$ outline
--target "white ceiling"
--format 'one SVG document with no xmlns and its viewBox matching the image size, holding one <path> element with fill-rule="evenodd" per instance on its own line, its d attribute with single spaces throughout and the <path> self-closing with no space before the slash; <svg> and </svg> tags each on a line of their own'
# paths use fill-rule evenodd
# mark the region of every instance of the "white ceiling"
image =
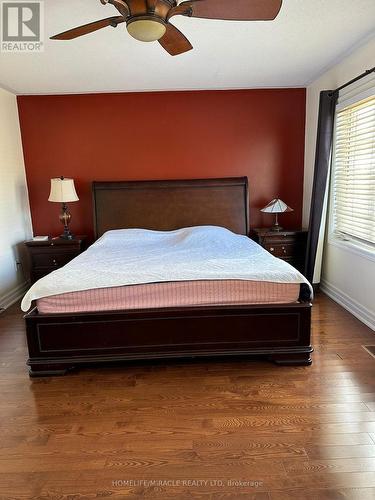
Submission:
<svg viewBox="0 0 375 500">
<path fill-rule="evenodd" d="M 72 41 L 50 41 L 49 36 L 73 27 L 116 14 L 112 5 L 102 6 L 98 0 L 45 0 L 45 29 L 46 33 L 45 52 L 37 54 L 0 53 L 0 85 L 19 94 L 69 93 L 127 91 L 285 87 L 305 86 L 359 44 L 375 34 L 375 0 L 284 0 L 282 9 L 276 20 L 271 22 L 233 22 L 195 19 L 176 16 L 172 21 L 190 40 L 194 47 L 192 51 L 173 58 L 164 51 L 157 42 L 147 43 L 138 42 L 129 36 L 124 25 L 114 29 L 110 27 Z"/>
</svg>

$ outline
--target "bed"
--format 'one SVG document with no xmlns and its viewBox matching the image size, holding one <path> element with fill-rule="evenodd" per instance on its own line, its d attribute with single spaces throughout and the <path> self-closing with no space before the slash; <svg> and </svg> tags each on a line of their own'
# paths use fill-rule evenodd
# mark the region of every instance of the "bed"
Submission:
<svg viewBox="0 0 375 500">
<path fill-rule="evenodd" d="M 280 364 L 311 364 L 310 326 L 311 296 L 308 284 L 269 283 L 264 282 L 260 288 L 246 278 L 246 269 L 228 275 L 229 279 L 210 279 L 210 274 L 189 279 L 183 274 L 172 283 L 167 273 L 161 277 L 132 283 L 130 270 L 126 287 L 116 286 L 122 284 L 115 275 L 120 273 L 121 263 L 111 282 L 105 286 L 112 300 L 105 299 L 100 285 L 104 272 L 97 272 L 99 291 L 91 290 L 89 285 L 83 285 L 79 301 L 72 288 L 61 289 L 56 296 L 40 298 L 25 317 L 29 355 L 28 363 L 31 376 L 60 375 L 76 367 L 94 364 L 145 359 L 220 356 L 261 356 Z M 106 254 L 105 242 L 116 237 L 124 231 L 129 245 L 144 233 L 149 237 L 189 237 L 200 238 L 199 231 L 213 232 L 220 254 L 220 246 L 225 244 L 225 231 L 236 233 L 240 245 L 249 245 L 248 178 L 233 178 L 193 180 L 104 182 L 93 182 L 94 227 L 97 247 L 103 246 L 103 261 Z M 91 257 L 89 252 L 86 257 L 82 254 L 66 271 L 65 275 L 54 274 L 55 282 L 69 281 L 68 274 L 74 275 L 74 267 L 80 260 Z M 222 300 L 211 303 L 205 298 L 222 296 Z M 64 290 L 68 296 L 61 301 Z M 99 259 L 98 269 L 102 269 Z"/>
</svg>

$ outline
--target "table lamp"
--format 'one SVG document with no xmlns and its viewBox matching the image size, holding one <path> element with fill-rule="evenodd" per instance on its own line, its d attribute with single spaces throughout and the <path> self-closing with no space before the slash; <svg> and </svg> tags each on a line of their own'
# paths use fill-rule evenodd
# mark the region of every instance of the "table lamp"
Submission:
<svg viewBox="0 0 375 500">
<path fill-rule="evenodd" d="M 279 213 L 290 212 L 294 210 L 287 205 L 281 199 L 277 198 L 275 199 L 274 199 L 263 208 L 261 210 L 262 212 L 275 214 L 275 222 L 273 226 L 271 227 L 271 231 L 279 231 L 283 229 L 279 224 L 278 221 L 278 215 Z"/>
<path fill-rule="evenodd" d="M 71 215 L 66 204 L 68 202 L 74 202 L 79 200 L 75 189 L 74 180 L 69 178 L 65 178 L 62 176 L 59 178 L 55 178 L 51 179 L 51 188 L 49 197 L 47 201 L 53 202 L 57 202 L 62 203 L 62 211 L 59 217 L 60 220 L 64 226 L 64 232 L 60 237 L 64 239 L 73 239 L 74 235 L 70 232 L 69 228 L 69 224 L 71 220 Z"/>
</svg>

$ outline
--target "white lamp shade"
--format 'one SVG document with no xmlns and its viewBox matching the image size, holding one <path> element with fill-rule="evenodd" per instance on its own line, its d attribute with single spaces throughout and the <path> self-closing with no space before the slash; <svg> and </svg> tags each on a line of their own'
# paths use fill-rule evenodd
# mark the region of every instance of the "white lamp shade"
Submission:
<svg viewBox="0 0 375 500">
<path fill-rule="evenodd" d="M 271 213 L 279 213 L 290 212 L 294 210 L 291 208 L 284 202 L 280 199 L 276 198 L 277 199 L 274 199 L 263 208 L 261 210 L 262 212 Z"/>
<path fill-rule="evenodd" d="M 63 202 L 61 203 L 78 201 L 79 199 L 75 189 L 74 180 L 69 178 L 52 178 L 51 181 L 51 188 L 49 197 L 47 201 L 54 202 Z"/>
</svg>

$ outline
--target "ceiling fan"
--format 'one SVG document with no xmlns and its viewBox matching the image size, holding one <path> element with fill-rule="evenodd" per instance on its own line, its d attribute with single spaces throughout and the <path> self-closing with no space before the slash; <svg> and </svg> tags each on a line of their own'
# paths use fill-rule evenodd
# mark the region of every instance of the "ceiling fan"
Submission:
<svg viewBox="0 0 375 500">
<path fill-rule="evenodd" d="M 177 55 L 188 51 L 193 48 L 189 41 L 170 21 L 173 16 L 180 15 L 191 17 L 210 19 L 248 21 L 273 20 L 278 14 L 282 5 L 282 0 L 190 0 L 179 3 L 175 0 L 99 0 L 103 5 L 110 4 L 116 8 L 120 15 L 114 16 L 87 24 L 64 32 L 51 37 L 51 39 L 70 40 L 109 26 L 116 27 L 120 24 L 125 22 L 129 33 L 132 37 L 140 41 L 149 42 L 158 40 L 162 47 L 171 55 Z"/>
</svg>

